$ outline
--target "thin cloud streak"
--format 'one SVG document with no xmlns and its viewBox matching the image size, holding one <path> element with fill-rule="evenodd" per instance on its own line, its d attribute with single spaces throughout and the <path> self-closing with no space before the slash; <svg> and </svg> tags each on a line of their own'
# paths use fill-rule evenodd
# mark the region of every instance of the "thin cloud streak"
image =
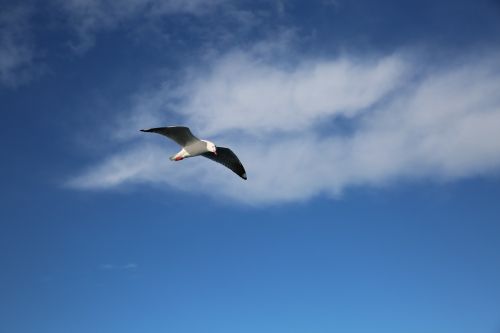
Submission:
<svg viewBox="0 0 500 333">
<path fill-rule="evenodd" d="M 75 31 L 78 36 L 78 40 L 71 43 L 73 50 L 78 53 L 84 53 L 94 46 L 97 32 L 111 30 L 128 20 L 140 18 L 145 19 L 153 19 L 168 15 L 182 14 L 199 15 L 205 15 L 227 0 L 213 0 L 209 1 L 199 0 L 124 0 L 120 1 L 102 0 L 53 0 L 54 5 L 67 15 L 68 22 Z"/>
<path fill-rule="evenodd" d="M 33 67 L 35 52 L 30 32 L 29 21 L 32 11 L 29 6 L 18 6 L 11 8 L 0 13 L 0 83 L 6 86 L 15 87 L 30 80 L 36 73 L 35 68 Z"/>
<path fill-rule="evenodd" d="M 182 87 L 173 94 L 162 89 L 157 92 L 155 105 L 169 108 L 198 131 L 200 136 L 213 138 L 218 145 L 230 145 L 245 165 L 249 178 L 248 182 L 243 182 L 207 160 L 200 158 L 173 163 L 167 161 L 168 149 L 176 152 L 176 145 L 159 140 L 157 144 L 137 136 L 137 146 L 117 153 L 71 181 L 71 185 L 77 188 L 111 188 L 128 183 L 164 184 L 187 191 L 194 191 L 255 205 L 306 200 L 321 194 L 336 196 L 350 186 L 383 186 L 402 180 L 426 179 L 436 181 L 447 181 L 494 173 L 500 168 L 500 97 L 495 93 L 500 87 L 500 65 L 495 54 L 466 60 L 458 65 L 420 73 L 418 79 L 413 75 L 420 66 L 398 54 L 379 59 L 353 60 L 342 58 L 325 61 L 307 60 L 293 68 L 283 69 L 280 65 L 233 52 L 217 61 L 210 72 L 188 77 Z M 138 106 L 127 125 L 129 129 L 168 123 L 167 116 L 155 108 L 145 109 Z M 349 122 L 353 130 L 346 133 L 331 131 L 329 125 L 340 121 Z M 156 123 L 142 124 L 144 118 Z"/>
<path fill-rule="evenodd" d="M 134 271 L 138 269 L 138 265 L 135 263 L 128 263 L 123 265 L 119 265 L 107 263 L 105 264 L 101 264 L 99 267 L 100 269 L 108 271 L 113 271 L 111 270 L 120 271 Z"/>
</svg>

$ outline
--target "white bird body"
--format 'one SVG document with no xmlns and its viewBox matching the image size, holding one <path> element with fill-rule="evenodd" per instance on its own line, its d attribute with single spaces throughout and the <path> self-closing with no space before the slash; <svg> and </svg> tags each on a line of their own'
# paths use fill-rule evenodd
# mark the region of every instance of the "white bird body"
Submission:
<svg viewBox="0 0 500 333">
<path fill-rule="evenodd" d="M 140 131 L 157 133 L 165 136 L 175 141 L 181 146 L 181 150 L 176 154 L 170 157 L 170 160 L 175 161 L 179 161 L 189 157 L 203 156 L 221 164 L 222 164 L 237 174 L 242 178 L 246 180 L 247 178 L 245 169 L 237 157 L 229 148 L 221 147 L 216 147 L 213 142 L 206 140 L 201 140 L 195 137 L 187 127 L 179 126 L 171 126 L 167 127 L 144 129 Z"/>
<path fill-rule="evenodd" d="M 205 153 L 211 152 L 215 153 L 216 151 L 215 144 L 209 141 L 205 140 L 199 140 L 188 145 L 184 147 L 176 154 L 169 158 L 174 161 L 178 161 L 189 157 L 193 157 L 201 155 Z"/>
</svg>

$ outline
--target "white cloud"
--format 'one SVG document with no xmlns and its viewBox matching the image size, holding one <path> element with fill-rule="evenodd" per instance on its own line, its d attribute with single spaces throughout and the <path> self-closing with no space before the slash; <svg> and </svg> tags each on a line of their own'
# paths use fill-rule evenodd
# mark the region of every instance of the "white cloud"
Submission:
<svg viewBox="0 0 500 333">
<path fill-rule="evenodd" d="M 34 49 L 32 41 L 28 22 L 31 15 L 31 9 L 27 7 L 18 6 L 6 10 L 0 13 L 0 84 L 11 86 L 16 86 L 29 80 L 35 74 L 33 66 L 34 58 Z"/>
<path fill-rule="evenodd" d="M 163 139 L 137 134 L 135 146 L 118 152 L 71 181 L 76 188 L 111 188 L 127 183 L 166 184 L 179 189 L 215 195 L 250 204 L 264 204 L 305 200 L 320 194 L 337 195 L 348 186 L 378 186 L 404 179 L 452 180 L 497 172 L 500 167 L 500 74 L 500 63 L 496 54 L 466 59 L 459 64 L 426 71 L 401 55 L 393 55 L 376 59 L 343 57 L 330 60 L 308 60 L 291 66 L 236 52 L 227 55 L 214 62 L 211 71 L 188 75 L 182 87 L 173 92 L 168 84 L 155 93 L 146 94 L 154 101 L 146 106 L 137 106 L 126 126 L 131 132 L 144 127 L 168 124 L 173 115 L 162 113 L 167 109 L 173 110 L 202 137 L 212 138 L 219 146 L 231 146 L 245 165 L 249 179 L 245 182 L 222 167 L 202 157 L 175 163 L 168 161 L 169 151 L 176 152 L 177 147 Z M 332 131 L 340 121 L 349 123 L 353 130 L 341 132 Z"/>
<path fill-rule="evenodd" d="M 195 77 L 180 92 L 183 102 L 178 107 L 181 113 L 188 116 L 197 127 L 210 134 L 214 134 L 221 131 L 235 129 L 253 133 L 279 130 L 292 131 L 300 131 L 325 118 L 338 116 L 353 117 L 380 100 L 394 89 L 405 73 L 404 63 L 397 57 L 388 57 L 374 61 L 358 62 L 343 58 L 332 61 L 309 61 L 299 64 L 296 68 L 288 69 L 254 59 L 242 53 L 232 53 L 217 62 L 211 72 L 199 77 Z"/>
<path fill-rule="evenodd" d="M 76 31 L 78 35 L 78 41 L 72 44 L 74 50 L 81 53 L 86 51 L 95 44 L 95 36 L 98 31 L 112 29 L 127 20 L 136 18 L 145 19 L 157 18 L 165 15 L 180 14 L 202 15 L 208 13 L 226 0 L 212 0 L 208 1 L 202 0 L 123 0 L 119 1 L 109 0 L 53 0 L 56 5 L 66 14 L 71 25 Z"/>
</svg>

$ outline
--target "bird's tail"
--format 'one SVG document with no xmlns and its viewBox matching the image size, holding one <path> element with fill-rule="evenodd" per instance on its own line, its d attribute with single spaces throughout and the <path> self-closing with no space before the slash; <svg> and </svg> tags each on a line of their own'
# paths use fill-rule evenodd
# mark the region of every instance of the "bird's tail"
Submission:
<svg viewBox="0 0 500 333">
<path fill-rule="evenodd" d="M 184 159 L 185 158 L 181 155 L 177 154 L 172 156 L 169 158 L 171 161 L 179 161 Z"/>
</svg>

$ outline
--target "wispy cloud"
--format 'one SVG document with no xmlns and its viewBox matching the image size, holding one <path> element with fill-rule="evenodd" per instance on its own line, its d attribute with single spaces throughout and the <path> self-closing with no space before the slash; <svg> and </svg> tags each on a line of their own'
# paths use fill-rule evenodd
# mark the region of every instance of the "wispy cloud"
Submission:
<svg viewBox="0 0 500 333">
<path fill-rule="evenodd" d="M 94 46 L 96 34 L 100 31 L 113 29 L 117 27 L 128 20 L 135 19 L 148 20 L 158 18 L 167 15 L 181 14 L 198 15 L 203 15 L 209 13 L 220 4 L 227 0 L 213 0 L 209 1 L 199 0 L 124 0 L 120 1 L 104 0 L 52 0 L 67 16 L 68 23 L 76 32 L 78 36 L 78 40 L 70 44 L 76 52 L 82 53 Z"/>
<path fill-rule="evenodd" d="M 135 263 L 129 263 L 121 265 L 107 263 L 105 264 L 101 264 L 99 267 L 100 269 L 109 271 L 113 270 L 122 271 L 135 271 L 138 267 L 139 266 Z"/>
<path fill-rule="evenodd" d="M 155 97 L 149 107 L 137 106 L 126 127 L 131 131 L 144 127 L 169 124 L 174 112 L 202 137 L 210 137 L 219 145 L 234 148 L 247 168 L 249 180 L 244 182 L 210 161 L 201 158 L 175 163 L 167 161 L 167 142 L 135 137 L 136 145 L 114 154 L 70 182 L 77 188 L 110 188 L 128 183 L 166 184 L 186 190 L 199 191 L 251 204 L 256 204 L 304 200 L 319 194 L 338 195 L 348 186 L 380 186 L 400 180 L 423 179 L 445 181 L 497 172 L 500 167 L 500 65 L 498 53 L 461 59 L 454 64 L 426 69 L 416 58 L 412 60 L 400 54 L 377 58 L 369 57 L 341 57 L 328 60 L 306 59 L 292 66 L 283 66 L 279 59 L 270 60 L 250 54 L 231 52 L 213 62 L 210 70 L 187 75 L 183 85 L 174 92 L 165 88 L 147 94 Z M 172 151 L 176 150 L 175 144 L 170 144 Z"/>
<path fill-rule="evenodd" d="M 354 117 L 379 101 L 401 83 L 406 69 L 402 60 L 395 56 L 379 59 L 358 61 L 347 58 L 340 58 L 330 61 L 305 61 L 293 68 L 281 68 L 275 63 L 266 63 L 259 59 L 252 58 L 243 53 L 235 52 L 224 57 L 212 66 L 213 70 L 200 76 L 193 77 L 180 91 L 182 103 L 175 107 L 180 113 L 189 117 L 197 127 L 211 135 L 226 130 L 241 130 L 254 134 L 276 131 L 298 131 L 305 130 L 319 121 L 323 121 L 325 117 Z"/>
<path fill-rule="evenodd" d="M 33 66 L 34 62 L 34 47 L 30 31 L 29 20 L 32 14 L 32 7 L 18 5 L 0 12 L 0 84 L 8 86 L 16 86 L 30 80 L 36 74 L 36 70 Z"/>
</svg>

